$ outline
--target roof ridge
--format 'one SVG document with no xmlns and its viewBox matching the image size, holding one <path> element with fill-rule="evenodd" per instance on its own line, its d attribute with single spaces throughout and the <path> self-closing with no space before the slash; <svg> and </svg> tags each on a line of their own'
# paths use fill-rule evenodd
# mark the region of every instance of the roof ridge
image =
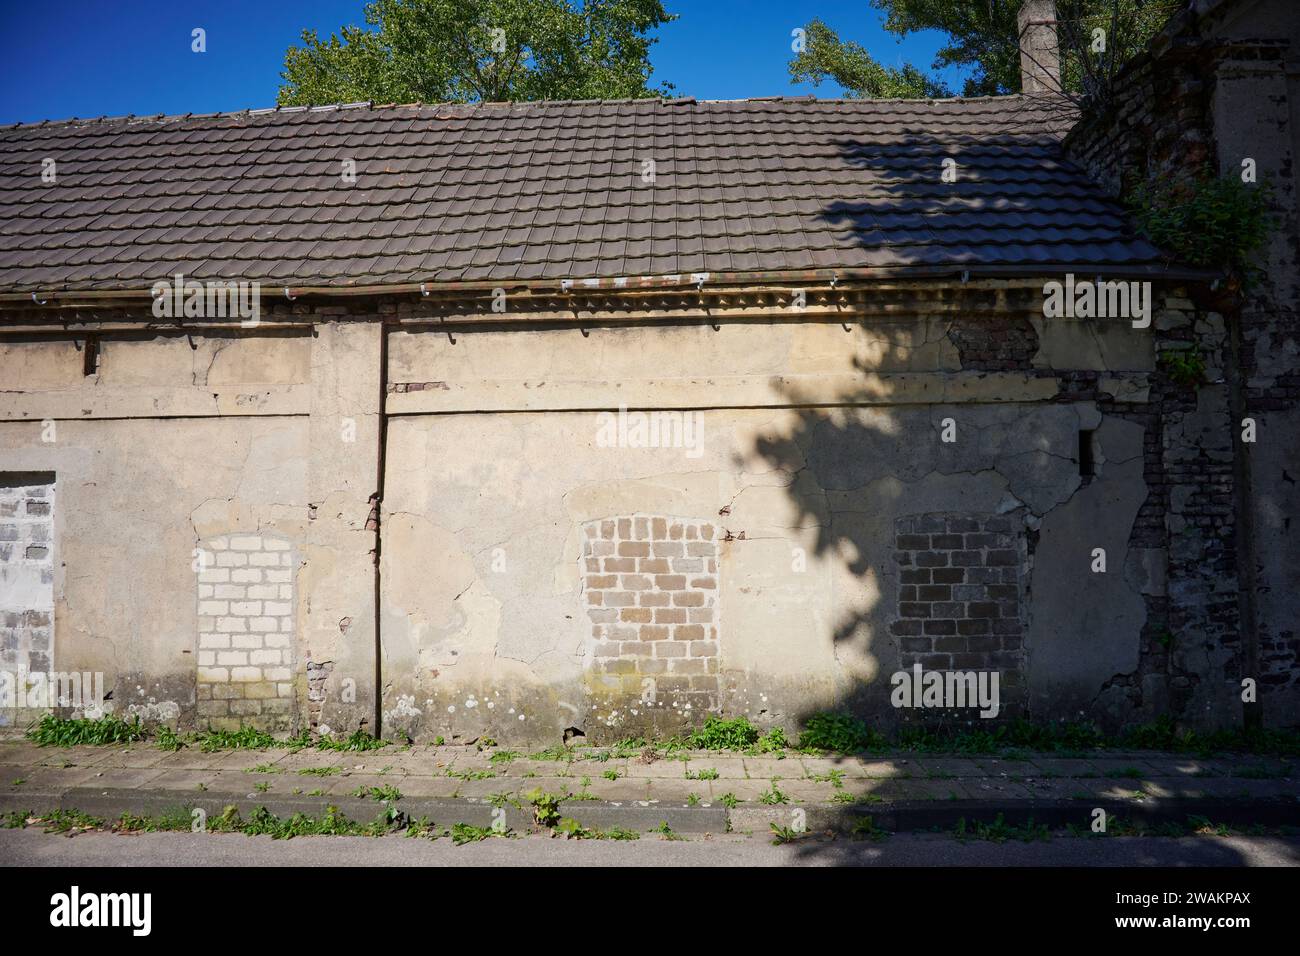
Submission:
<svg viewBox="0 0 1300 956">
<path fill-rule="evenodd" d="M 373 111 L 404 109 L 438 110 L 451 108 L 475 111 L 519 108 L 581 106 L 621 106 L 653 103 L 659 106 L 676 107 L 694 105 L 710 106 L 736 104 L 850 105 L 889 104 L 912 105 L 948 103 L 1033 102 L 1035 98 L 1017 94 L 971 97 L 881 98 L 853 97 L 821 98 L 811 95 L 776 95 L 734 98 L 658 97 L 573 100 L 528 100 L 483 102 L 381 103 L 370 101 L 295 106 L 249 107 L 238 110 L 177 114 L 156 113 L 90 117 L 72 117 L 0 124 L 0 130 L 7 131 L 58 126 L 82 126 L 136 123 L 158 123 L 200 119 L 235 118 L 297 113 L 315 113 L 365 109 Z"/>
</svg>

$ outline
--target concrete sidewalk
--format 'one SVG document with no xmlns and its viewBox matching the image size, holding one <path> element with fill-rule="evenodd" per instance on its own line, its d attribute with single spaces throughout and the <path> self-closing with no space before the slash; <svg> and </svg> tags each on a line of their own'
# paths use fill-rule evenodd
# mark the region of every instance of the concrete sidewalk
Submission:
<svg viewBox="0 0 1300 956">
<path fill-rule="evenodd" d="M 731 752 L 695 751 L 649 759 L 582 747 L 553 760 L 458 746 L 389 747 L 361 753 L 279 749 L 203 752 L 192 746 L 170 753 L 146 743 L 124 746 L 39 747 L 27 741 L 0 741 L 0 812 L 74 809 L 105 818 L 198 807 L 214 814 L 233 804 L 245 815 L 261 806 L 282 817 L 297 812 L 318 815 L 331 805 L 358 822 L 374 819 L 387 805 L 370 796 L 355 796 L 359 788 L 396 788 L 395 806 L 412 818 L 425 817 L 439 824 L 490 825 L 494 806 L 504 807 L 510 827 L 525 831 L 532 823 L 532 807 L 524 795 L 535 788 L 564 798 L 559 812 L 591 828 L 623 827 L 644 832 L 665 823 L 679 833 L 767 831 L 770 825 L 848 832 L 870 815 L 873 827 L 893 832 L 952 827 L 959 820 L 989 822 L 1002 813 L 1005 823 L 1090 826 L 1095 807 L 1126 821 L 1185 823 L 1190 815 L 1232 825 L 1300 825 L 1300 790 L 1289 759 L 1229 755 L 1208 759 L 1154 752 L 1105 752 L 1079 757 L 1028 754 L 989 756 L 895 754 L 868 757 L 748 756 Z"/>
</svg>

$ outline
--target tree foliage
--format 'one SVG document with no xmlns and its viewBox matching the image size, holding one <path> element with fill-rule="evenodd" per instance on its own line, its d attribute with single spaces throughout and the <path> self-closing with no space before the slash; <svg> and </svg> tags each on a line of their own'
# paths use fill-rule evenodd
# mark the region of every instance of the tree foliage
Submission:
<svg viewBox="0 0 1300 956">
<path fill-rule="evenodd" d="M 347 26 L 323 41 L 314 31 L 303 31 L 302 44 L 286 51 L 278 102 L 282 105 L 304 105 L 372 100 L 380 102 L 463 102 L 556 99 L 641 98 L 668 91 L 649 89 L 651 31 L 676 18 L 665 11 L 661 0 L 375 0 L 364 7 L 365 27 Z"/>
<path fill-rule="evenodd" d="M 848 96 L 893 98 L 943 96 L 956 93 L 935 72 L 955 66 L 970 71 L 959 93 L 965 96 L 1003 95 L 1020 91 L 1020 62 L 1017 14 L 1021 0 L 870 0 L 870 5 L 884 14 L 884 28 L 901 38 L 923 30 L 938 30 L 948 37 L 927 70 L 909 63 L 899 68 L 884 67 L 859 44 L 842 40 L 819 19 L 806 25 L 806 47 L 790 62 L 791 79 L 819 84 L 828 78 L 843 86 Z M 1120 66 L 1139 52 L 1179 6 L 1178 0 L 1058 0 L 1058 38 L 1061 44 L 1063 81 L 1066 91 L 1080 99 L 1097 100 L 1105 97 L 1105 86 Z M 1098 49 L 1097 29 L 1103 30 L 1103 49 Z"/>
<path fill-rule="evenodd" d="M 1240 281 L 1247 283 L 1258 277 L 1257 252 L 1266 242 L 1276 224 L 1269 212 L 1273 197 L 1271 182 L 1244 184 L 1239 175 L 1217 176 L 1208 166 L 1195 177 L 1155 177 L 1138 185 L 1129 193 L 1128 204 L 1141 230 L 1155 244 L 1170 253 L 1171 260 L 1202 267 L 1226 266 Z"/>
<path fill-rule="evenodd" d="M 850 98 L 919 98 L 945 96 L 948 92 L 944 84 L 909 64 L 901 68 L 883 67 L 860 45 L 852 41 L 842 41 L 832 29 L 819 19 L 813 19 L 805 28 L 805 47 L 790 64 L 790 72 L 794 82 L 810 81 L 815 87 L 828 78 L 839 84 Z"/>
</svg>

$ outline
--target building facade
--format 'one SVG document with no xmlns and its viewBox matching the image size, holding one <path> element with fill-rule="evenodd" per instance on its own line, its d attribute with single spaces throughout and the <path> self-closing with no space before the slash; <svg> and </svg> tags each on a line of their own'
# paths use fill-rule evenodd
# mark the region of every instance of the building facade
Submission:
<svg viewBox="0 0 1300 956">
<path fill-rule="evenodd" d="M 1294 614 L 1295 306 L 1237 306 L 1208 270 L 1178 267 L 1137 235 L 1098 164 L 1100 128 L 1069 130 L 1050 94 L 953 101 L 654 101 L 300 110 L 47 124 L 0 129 L 0 451 L 0 652 L 4 670 L 104 673 L 113 711 L 181 725 L 542 742 L 575 728 L 592 740 L 677 731 L 717 712 L 793 729 L 816 711 L 850 710 L 882 727 L 906 721 L 1093 720 L 1109 728 L 1167 718 L 1188 727 L 1232 727 L 1245 719 L 1243 680 L 1257 685 L 1256 711 L 1269 726 L 1294 725 L 1297 709 Z M 999 708 L 899 708 L 894 677 L 917 670 L 997 674 Z M 1289 139 L 1259 153 L 1292 204 Z M 1294 287 L 1294 204 L 1276 264 Z M 20 701 L 0 714 L 13 727 L 50 707 Z M 1196 348 L 1205 374 L 1187 377 L 1174 357 Z M 1243 444 L 1242 418 L 1256 417 L 1259 441 Z"/>
</svg>

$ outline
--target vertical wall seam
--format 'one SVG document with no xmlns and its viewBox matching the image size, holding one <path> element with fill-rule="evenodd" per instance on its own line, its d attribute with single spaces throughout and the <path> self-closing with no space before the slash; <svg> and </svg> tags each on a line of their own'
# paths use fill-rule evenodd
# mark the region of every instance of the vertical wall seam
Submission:
<svg viewBox="0 0 1300 956">
<path fill-rule="evenodd" d="M 383 734 L 382 719 L 383 707 L 381 569 L 383 499 L 385 487 L 386 455 L 388 359 L 388 324 L 382 317 L 379 321 L 380 346 L 379 353 L 377 440 L 377 468 L 372 513 L 375 517 L 374 540 L 373 587 L 374 639 L 374 736 L 378 738 Z"/>
</svg>

